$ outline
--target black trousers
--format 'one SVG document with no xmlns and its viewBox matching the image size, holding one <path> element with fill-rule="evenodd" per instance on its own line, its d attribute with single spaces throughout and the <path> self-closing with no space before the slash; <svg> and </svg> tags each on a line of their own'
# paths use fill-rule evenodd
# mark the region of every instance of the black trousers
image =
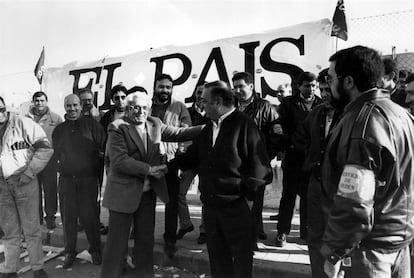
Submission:
<svg viewBox="0 0 414 278">
<path fill-rule="evenodd" d="M 39 187 L 39 210 L 40 222 L 42 225 L 44 216 L 43 210 L 45 213 L 45 221 L 54 221 L 58 206 L 57 205 L 57 165 L 56 160 L 52 157 L 49 161 L 46 167 L 37 175 Z M 44 202 L 41 201 L 44 200 Z"/>
<path fill-rule="evenodd" d="M 284 233 L 289 234 L 291 229 L 291 223 L 292 219 L 297 195 L 301 196 L 300 197 L 300 230 L 301 236 L 306 236 L 307 232 L 307 191 L 309 180 L 309 172 L 304 172 L 298 167 L 284 167 L 283 170 L 282 192 L 282 196 L 280 201 L 279 212 L 279 219 L 277 225 L 278 233 Z"/>
<path fill-rule="evenodd" d="M 207 237 L 207 245 L 209 256 L 211 274 L 213 278 L 252 278 L 253 250 L 254 227 L 253 220 L 253 214 L 250 210 L 245 199 L 240 197 L 240 199 L 219 207 L 208 205 L 203 205 L 203 216 Z"/>
<path fill-rule="evenodd" d="M 64 232 L 64 237 L 65 253 L 76 254 L 78 217 L 83 226 L 90 246 L 89 252 L 101 252 L 101 242 L 99 230 L 99 218 L 97 201 L 98 191 L 98 177 L 63 177 L 61 176 L 59 180 L 59 193 Z"/>
<path fill-rule="evenodd" d="M 266 186 L 260 186 L 256 192 L 255 194 L 255 198 L 253 202 L 253 206 L 252 210 L 254 215 L 255 237 L 254 236 L 255 241 L 257 241 L 259 234 L 264 233 L 263 222 L 262 213 L 263 209 L 264 195 Z"/>
<path fill-rule="evenodd" d="M 152 190 L 143 193 L 138 209 L 133 213 L 123 213 L 109 210 L 109 231 L 104 251 L 102 271 L 101 272 L 101 278 L 118 278 L 122 276 L 122 268 L 125 257 L 129 235 L 131 223 L 134 223 L 135 230 L 134 247 L 134 254 L 136 269 L 133 271 L 137 272 L 135 276 L 145 278 L 154 277 L 153 264 L 154 233 L 156 197 Z"/>
<path fill-rule="evenodd" d="M 178 176 L 178 169 L 169 169 L 169 171 L 165 176 L 168 189 L 169 198 L 169 202 L 165 206 L 165 227 L 164 240 L 167 240 L 175 244 L 176 240 L 176 236 L 178 223 L 178 199 L 180 180 Z"/>
</svg>

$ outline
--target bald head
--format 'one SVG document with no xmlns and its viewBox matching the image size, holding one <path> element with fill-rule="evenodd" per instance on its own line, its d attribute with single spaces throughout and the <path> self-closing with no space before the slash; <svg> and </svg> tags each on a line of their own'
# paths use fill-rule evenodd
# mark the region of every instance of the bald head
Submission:
<svg viewBox="0 0 414 278">
<path fill-rule="evenodd" d="M 80 117 L 81 111 L 80 99 L 77 95 L 73 94 L 70 94 L 64 98 L 64 106 L 66 113 L 66 119 L 71 120 L 76 120 Z"/>
</svg>

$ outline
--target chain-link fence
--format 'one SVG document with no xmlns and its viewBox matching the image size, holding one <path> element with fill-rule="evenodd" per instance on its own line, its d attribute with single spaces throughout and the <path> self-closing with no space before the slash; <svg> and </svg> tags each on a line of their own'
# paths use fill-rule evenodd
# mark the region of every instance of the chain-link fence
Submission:
<svg viewBox="0 0 414 278">
<path fill-rule="evenodd" d="M 374 16 L 360 18 L 348 19 L 348 41 L 338 40 L 338 49 L 342 49 L 348 47 L 360 44 L 375 48 L 385 55 L 392 55 L 398 66 L 398 68 L 410 71 L 414 71 L 414 39 L 413 35 L 414 25 L 414 10 L 408 10 L 404 11 Z"/>
</svg>

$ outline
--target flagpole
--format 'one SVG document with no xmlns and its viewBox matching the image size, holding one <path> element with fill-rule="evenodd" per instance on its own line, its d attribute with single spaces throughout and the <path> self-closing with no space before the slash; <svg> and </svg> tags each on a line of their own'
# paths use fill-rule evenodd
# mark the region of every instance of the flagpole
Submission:
<svg viewBox="0 0 414 278">
<path fill-rule="evenodd" d="M 338 37 L 336 37 L 336 41 L 335 52 L 339 51 L 338 50 Z"/>
</svg>

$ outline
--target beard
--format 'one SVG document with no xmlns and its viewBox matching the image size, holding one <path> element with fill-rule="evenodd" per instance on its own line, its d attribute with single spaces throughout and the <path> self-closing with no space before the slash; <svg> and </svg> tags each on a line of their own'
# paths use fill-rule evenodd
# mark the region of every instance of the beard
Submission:
<svg viewBox="0 0 414 278">
<path fill-rule="evenodd" d="M 342 82 L 339 82 L 337 88 L 339 98 L 335 98 L 335 97 L 336 96 L 332 95 L 331 103 L 330 103 L 335 109 L 340 110 L 342 111 L 346 105 L 350 102 L 350 97 L 348 93 L 344 90 Z"/>
<path fill-rule="evenodd" d="M 158 101 L 162 103 L 168 101 L 170 98 L 170 94 L 168 93 L 163 92 L 159 92 L 155 94 L 155 96 Z"/>
</svg>

